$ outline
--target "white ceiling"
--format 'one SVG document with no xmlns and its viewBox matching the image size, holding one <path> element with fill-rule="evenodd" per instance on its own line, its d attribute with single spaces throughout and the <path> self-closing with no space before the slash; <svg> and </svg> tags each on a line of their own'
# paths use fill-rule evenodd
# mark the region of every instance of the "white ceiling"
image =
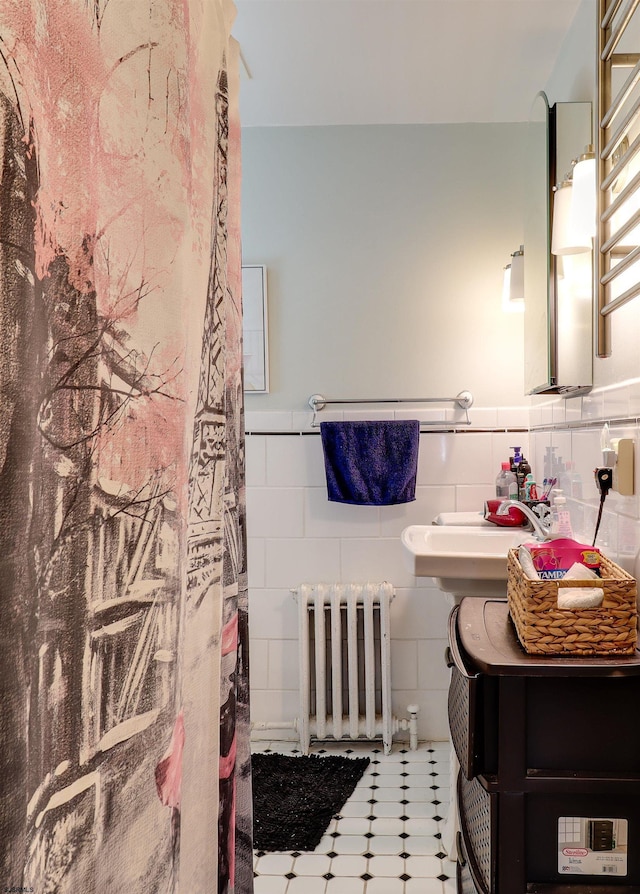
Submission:
<svg viewBox="0 0 640 894">
<path fill-rule="evenodd" d="M 533 96 L 544 87 L 581 0 L 236 0 L 237 16 L 233 29 L 251 77 L 241 74 L 241 121 L 244 126 L 276 126 L 527 121 Z"/>
</svg>

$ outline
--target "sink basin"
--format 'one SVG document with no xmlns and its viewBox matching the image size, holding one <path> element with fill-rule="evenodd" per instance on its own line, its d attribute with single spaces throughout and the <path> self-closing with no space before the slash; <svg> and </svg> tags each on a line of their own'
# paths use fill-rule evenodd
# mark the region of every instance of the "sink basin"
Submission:
<svg viewBox="0 0 640 894">
<path fill-rule="evenodd" d="M 506 560 L 508 550 L 524 542 L 533 540 L 533 534 L 523 528 L 443 525 L 412 525 L 403 530 L 401 538 L 406 562 L 413 575 L 433 577 L 440 589 L 455 596 L 472 595 L 481 596 L 506 594 L 507 565 Z"/>
<path fill-rule="evenodd" d="M 437 515 L 433 520 L 433 524 L 437 525 L 454 526 L 461 526 L 484 527 L 491 529 L 496 529 L 495 524 L 484 519 L 484 513 L 479 511 L 473 512 L 451 511 L 453 512 L 444 512 Z"/>
</svg>

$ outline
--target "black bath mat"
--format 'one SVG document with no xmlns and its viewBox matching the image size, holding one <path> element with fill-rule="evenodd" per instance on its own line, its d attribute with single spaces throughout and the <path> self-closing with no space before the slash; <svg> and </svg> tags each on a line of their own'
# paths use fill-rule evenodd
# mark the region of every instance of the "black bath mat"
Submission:
<svg viewBox="0 0 640 894">
<path fill-rule="evenodd" d="M 369 758 L 348 758 L 340 756 L 293 756 L 274 753 L 257 753 L 252 755 L 253 819 L 254 848 L 259 851 L 312 851 L 319 843 L 332 818 L 340 809 L 351 794 L 369 763 Z"/>
</svg>

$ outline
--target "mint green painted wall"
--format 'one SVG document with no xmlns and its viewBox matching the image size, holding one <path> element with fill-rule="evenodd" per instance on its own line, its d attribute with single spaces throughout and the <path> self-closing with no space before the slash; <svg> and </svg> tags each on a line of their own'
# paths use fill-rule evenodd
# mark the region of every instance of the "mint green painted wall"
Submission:
<svg viewBox="0 0 640 894">
<path fill-rule="evenodd" d="M 242 227 L 244 263 L 268 266 L 271 394 L 247 396 L 247 410 L 306 410 L 308 396 L 316 391 L 335 397 L 408 397 L 453 395 L 465 388 L 473 392 L 477 406 L 523 405 L 522 316 L 501 312 L 502 269 L 523 239 L 523 164 L 527 124 L 259 128 L 243 130 L 243 172 Z"/>
</svg>

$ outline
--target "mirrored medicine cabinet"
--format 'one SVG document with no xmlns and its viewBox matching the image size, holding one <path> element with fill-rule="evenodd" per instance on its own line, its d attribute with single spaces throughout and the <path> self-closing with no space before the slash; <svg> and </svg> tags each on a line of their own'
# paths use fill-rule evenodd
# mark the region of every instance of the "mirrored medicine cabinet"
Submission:
<svg viewBox="0 0 640 894">
<path fill-rule="evenodd" d="M 563 394 L 567 396 L 589 389 L 592 383 L 593 297 L 592 254 L 557 256 L 551 254 L 551 232 L 554 194 L 553 187 L 571 172 L 571 163 L 592 140 L 591 102 L 557 102 L 551 108 L 544 92 L 539 92 L 532 103 L 528 129 L 525 189 L 525 265 L 524 374 L 525 394 Z"/>
</svg>

